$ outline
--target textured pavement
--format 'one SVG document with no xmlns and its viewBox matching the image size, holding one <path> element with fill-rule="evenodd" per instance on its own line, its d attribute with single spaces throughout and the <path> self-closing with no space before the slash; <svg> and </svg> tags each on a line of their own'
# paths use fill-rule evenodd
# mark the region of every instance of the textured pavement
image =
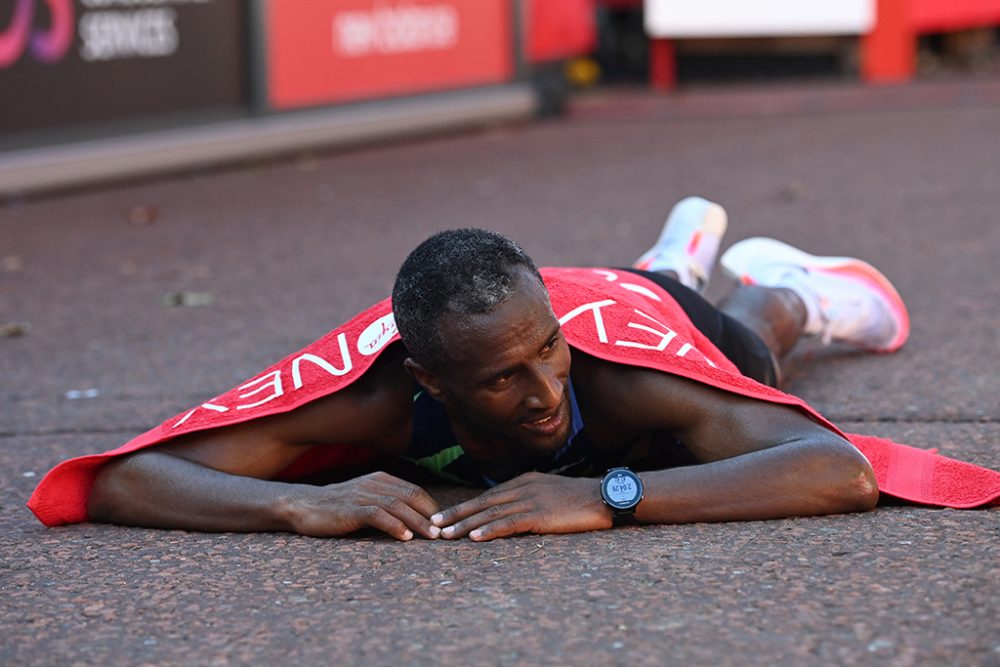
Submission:
<svg viewBox="0 0 1000 667">
<path fill-rule="evenodd" d="M 161 420 L 234 385 L 388 293 L 395 268 L 412 246 L 437 229 L 459 226 L 489 226 L 516 237 L 540 264 L 628 264 L 654 240 L 669 205 L 689 193 L 716 198 L 731 212 L 728 244 L 753 235 L 776 236 L 815 252 L 860 255 L 892 277 L 910 307 L 914 331 L 905 349 L 893 356 L 821 355 L 803 348 L 790 388 L 847 430 L 885 436 L 1000 469 L 1000 260 L 1000 80 L 966 79 L 878 89 L 836 84 L 807 87 L 695 89 L 668 98 L 637 91 L 606 91 L 578 98 L 567 118 L 345 152 L 312 155 L 0 204 L 0 326 L 19 324 L 26 335 L 0 337 L 0 665 L 438 664 L 785 665 L 1000 665 L 1000 510 L 956 511 L 893 505 L 862 515 L 761 522 L 629 528 L 569 536 L 527 536 L 485 544 L 420 541 L 403 544 L 372 534 L 327 541 L 282 534 L 216 535 L 85 525 L 46 530 L 23 506 L 41 475 L 61 459 L 118 445 Z M 447 503 L 468 492 L 442 488 L 433 493 Z M 166 305 L 187 299 L 211 303 L 190 307 Z M 721 295 L 729 286 L 717 279 L 710 292 Z"/>
</svg>

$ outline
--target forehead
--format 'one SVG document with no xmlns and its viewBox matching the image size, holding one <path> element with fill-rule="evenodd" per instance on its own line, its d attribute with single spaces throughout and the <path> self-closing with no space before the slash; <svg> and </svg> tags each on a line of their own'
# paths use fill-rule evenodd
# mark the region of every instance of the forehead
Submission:
<svg viewBox="0 0 1000 667">
<path fill-rule="evenodd" d="M 513 293 L 504 303 L 489 313 L 473 315 L 449 315 L 441 322 L 440 331 L 449 358 L 453 365 L 466 370 L 499 368 L 516 363 L 518 356 L 537 351 L 559 327 L 558 321 L 553 313 L 545 287 L 534 274 L 526 269 L 519 272 Z"/>
</svg>

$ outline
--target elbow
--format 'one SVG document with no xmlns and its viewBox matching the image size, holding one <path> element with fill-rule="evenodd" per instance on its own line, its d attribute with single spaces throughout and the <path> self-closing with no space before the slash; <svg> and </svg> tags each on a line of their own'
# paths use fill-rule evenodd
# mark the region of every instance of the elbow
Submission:
<svg viewBox="0 0 1000 667">
<path fill-rule="evenodd" d="M 832 460 L 827 463 L 827 469 L 831 472 L 828 489 L 829 494 L 828 499 L 831 504 L 833 512 L 866 512 L 874 509 L 879 499 L 879 492 L 873 468 L 863 454 L 847 441 L 840 441 L 835 449 L 831 452 Z"/>
<path fill-rule="evenodd" d="M 863 461 L 858 465 L 843 487 L 842 500 L 846 506 L 846 511 L 853 512 L 866 512 L 875 509 L 879 499 L 879 491 L 873 470 L 869 462 L 862 457 Z"/>
<path fill-rule="evenodd" d="M 855 481 L 857 488 L 856 498 L 858 503 L 857 511 L 867 512 L 875 509 L 878 503 L 880 497 L 880 493 L 874 471 L 869 461 L 862 454 L 863 464 L 863 469 L 859 474 Z"/>
</svg>

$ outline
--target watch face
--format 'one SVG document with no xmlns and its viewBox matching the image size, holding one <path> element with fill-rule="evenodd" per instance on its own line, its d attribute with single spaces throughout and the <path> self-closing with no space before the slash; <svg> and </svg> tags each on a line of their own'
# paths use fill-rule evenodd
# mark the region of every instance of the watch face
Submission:
<svg viewBox="0 0 1000 667">
<path fill-rule="evenodd" d="M 637 505 L 642 496 L 642 483 L 638 476 L 630 470 L 613 470 L 606 475 L 602 482 L 602 494 L 606 503 L 616 509 L 628 509 Z"/>
</svg>

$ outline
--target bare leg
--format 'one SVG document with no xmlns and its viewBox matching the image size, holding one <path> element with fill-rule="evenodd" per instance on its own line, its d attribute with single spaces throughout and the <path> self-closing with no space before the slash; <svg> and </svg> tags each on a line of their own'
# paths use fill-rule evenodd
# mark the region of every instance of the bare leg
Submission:
<svg viewBox="0 0 1000 667">
<path fill-rule="evenodd" d="M 779 387 L 783 376 L 782 361 L 803 335 L 807 316 L 806 307 L 800 296 L 790 289 L 738 284 L 734 290 L 717 306 L 720 311 L 735 319 L 755 333 L 767 346 L 776 365 Z M 656 272 L 676 281 L 677 276 L 674 271 L 667 269 Z"/>
<path fill-rule="evenodd" d="M 752 330 L 763 340 L 779 363 L 791 350 L 803 335 L 807 314 L 805 305 L 800 297 L 788 288 L 773 288 L 749 285 L 739 285 L 719 306 L 721 311 L 734 318 Z"/>
<path fill-rule="evenodd" d="M 787 355 L 803 335 L 807 314 L 805 304 L 795 292 L 786 288 L 773 288 L 750 285 L 740 285 L 718 305 L 719 310 L 734 318 L 749 328 L 761 338 L 779 362 Z M 656 272 L 677 281 L 677 274 L 671 270 L 664 270 Z"/>
</svg>

